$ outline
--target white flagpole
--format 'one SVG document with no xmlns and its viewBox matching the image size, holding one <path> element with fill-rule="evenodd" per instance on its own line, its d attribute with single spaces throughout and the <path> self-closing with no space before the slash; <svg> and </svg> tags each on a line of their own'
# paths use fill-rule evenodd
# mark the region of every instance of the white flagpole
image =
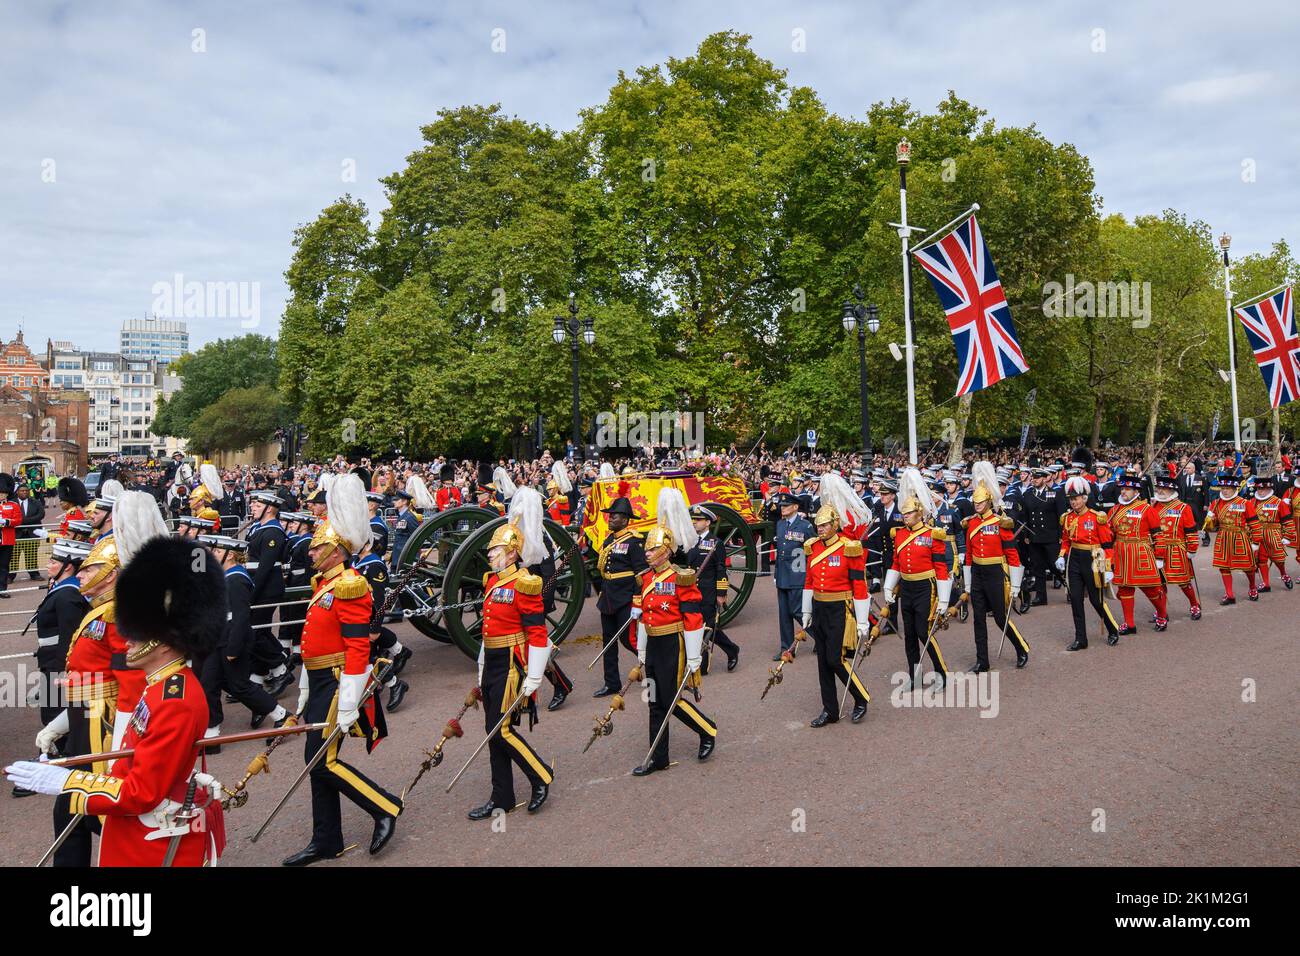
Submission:
<svg viewBox="0 0 1300 956">
<path fill-rule="evenodd" d="M 1219 237 L 1224 270 L 1225 300 L 1227 315 L 1227 324 L 1229 359 L 1229 373 L 1234 431 L 1234 445 L 1236 452 L 1240 453 L 1242 448 L 1238 402 L 1234 317 L 1232 302 L 1230 265 L 1228 255 L 1231 237 L 1225 233 Z"/>
<path fill-rule="evenodd" d="M 907 202 L 906 173 L 910 160 L 910 143 L 905 139 L 897 143 L 896 154 L 900 178 L 900 221 L 898 231 L 901 241 L 903 276 L 906 368 L 907 382 L 909 451 L 909 462 L 913 465 L 918 464 L 917 434 L 914 369 L 913 310 L 910 277 L 910 260 L 909 243 L 911 227 L 907 224 Z"/>
</svg>

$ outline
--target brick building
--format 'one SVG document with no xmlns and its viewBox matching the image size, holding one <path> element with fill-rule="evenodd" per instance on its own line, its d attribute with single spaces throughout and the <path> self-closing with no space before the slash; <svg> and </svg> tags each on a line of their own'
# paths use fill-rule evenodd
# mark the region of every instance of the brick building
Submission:
<svg viewBox="0 0 1300 956">
<path fill-rule="evenodd" d="M 11 471 L 21 462 L 33 459 L 45 459 L 61 475 L 73 474 L 84 475 L 87 469 L 90 401 L 88 393 L 72 391 L 24 391 L 6 384 L 0 386 L 0 470 Z"/>
</svg>

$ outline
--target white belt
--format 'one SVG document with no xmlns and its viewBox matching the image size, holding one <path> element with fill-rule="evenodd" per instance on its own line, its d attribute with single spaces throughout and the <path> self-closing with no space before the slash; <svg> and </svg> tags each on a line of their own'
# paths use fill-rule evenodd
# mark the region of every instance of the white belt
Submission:
<svg viewBox="0 0 1300 956">
<path fill-rule="evenodd" d="M 244 565 L 246 569 L 258 569 L 260 562 L 251 562 Z M 271 566 L 282 566 L 282 561 L 274 561 Z"/>
<path fill-rule="evenodd" d="M 59 640 L 59 636 L 57 635 L 47 637 L 39 637 L 37 642 L 39 647 L 53 646 L 58 644 Z"/>
</svg>

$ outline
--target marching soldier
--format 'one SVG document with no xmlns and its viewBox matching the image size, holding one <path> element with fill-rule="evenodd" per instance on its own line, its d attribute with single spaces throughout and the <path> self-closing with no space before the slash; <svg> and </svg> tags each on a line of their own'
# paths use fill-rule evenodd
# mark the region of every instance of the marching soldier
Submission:
<svg viewBox="0 0 1300 956">
<path fill-rule="evenodd" d="M 380 493 L 367 491 L 366 495 L 371 531 L 371 538 L 370 551 L 382 561 L 388 550 L 389 534 L 389 527 L 382 514 L 382 510 L 386 502 L 386 496 Z"/>
<path fill-rule="evenodd" d="M 740 648 L 717 625 L 718 616 L 728 597 L 728 582 L 725 571 L 725 549 L 712 528 L 718 517 L 706 507 L 696 505 L 691 507 L 689 513 L 698 539 L 686 554 L 686 563 L 696 573 L 697 585 L 701 594 L 701 612 L 704 624 L 711 632 L 711 643 L 726 655 L 728 672 L 732 671 L 737 667 Z M 701 673 L 707 675 L 709 671 L 709 654 L 705 652 Z"/>
<path fill-rule="evenodd" d="M 670 561 L 678 548 L 694 547 L 694 531 L 680 490 L 666 487 L 660 490 L 657 506 L 659 523 L 647 533 L 645 544 L 646 569 L 640 573 L 638 593 L 633 597 L 637 621 L 637 651 L 649 690 L 649 740 L 656 747 L 646 762 L 632 770 L 633 776 L 644 776 L 669 768 L 669 732 L 662 726 L 670 713 L 699 735 L 698 760 L 707 760 L 716 747 L 717 725 L 677 692 L 684 682 L 699 687 L 704 625 L 701 609 L 702 600 L 694 571 L 674 566 Z"/>
<path fill-rule="evenodd" d="M 481 509 L 493 511 L 499 516 L 505 515 L 505 509 L 497 498 L 498 489 L 493 479 L 493 472 L 490 466 L 481 463 L 478 469 L 478 479 L 476 483 L 476 505 Z"/>
<path fill-rule="evenodd" d="M 816 529 L 800 510 L 798 500 L 788 492 L 779 492 L 776 500 L 780 513 L 774 532 L 774 541 L 776 553 L 773 575 L 777 594 L 777 606 L 780 648 L 772 660 L 779 661 L 782 654 L 794 645 L 794 625 L 802 626 L 802 596 L 805 585 L 806 558 L 803 546 L 816 535 Z"/>
<path fill-rule="evenodd" d="M 648 567 L 641 534 L 629 530 L 628 525 L 634 515 L 628 497 L 618 497 L 603 512 L 606 516 L 609 530 L 598 551 L 594 584 L 599 592 L 597 607 L 601 614 L 602 638 L 606 644 L 617 634 L 627 648 L 634 649 L 627 629 L 640 612 L 633 600 L 639 575 Z M 604 652 L 604 684 L 593 696 L 598 698 L 613 695 L 620 690 L 620 675 L 618 663 L 618 642 L 614 641 Z"/>
<path fill-rule="evenodd" d="M 512 764 L 517 764 L 532 786 L 527 811 L 533 814 L 545 804 L 553 778 L 552 770 L 518 732 L 523 710 L 528 710 L 530 730 L 537 720 L 535 693 L 541 684 L 550 654 L 542 593 L 544 581 L 519 564 L 527 543 L 520 528 L 508 522 L 495 529 L 487 547 L 490 570 L 484 576 L 483 637 L 478 660 L 479 680 L 484 706 L 485 730 L 490 733 L 521 696 L 527 700 L 504 721 L 488 743 L 493 792 L 487 802 L 467 812 L 470 820 L 490 819 L 496 811 L 510 812 L 516 807 Z"/>
<path fill-rule="evenodd" d="M 73 769 L 26 761 L 5 768 L 11 780 L 29 789 L 59 797 L 55 805 L 66 802 L 70 813 L 104 818 L 99 857 L 100 866 L 199 866 L 214 862 L 224 839 L 218 784 L 207 774 L 196 774 L 197 744 L 207 723 L 207 706 L 197 677 L 186 663 L 187 658 L 203 659 L 215 645 L 224 616 L 221 576 L 215 560 L 208 564 L 192 562 L 193 545 L 162 536 L 148 541 L 129 562 L 118 583 L 117 620 L 122 630 L 128 663 L 145 675 L 145 686 L 122 744 L 135 754 L 117 760 L 109 771 Z M 198 800 L 188 789 L 197 784 Z M 171 839 L 157 838 L 166 831 Z"/>
<path fill-rule="evenodd" d="M 1083 476 L 1071 476 L 1064 484 L 1064 497 L 1068 502 L 1068 509 L 1061 523 L 1061 547 L 1055 566 L 1065 577 L 1071 605 L 1075 631 L 1074 641 L 1066 648 L 1070 651 L 1086 649 L 1088 645 L 1083 605 L 1086 594 L 1106 628 L 1108 645 L 1116 645 L 1119 639 L 1119 628 L 1102 595 L 1102 589 L 1112 581 L 1114 576 L 1109 566 L 1106 553 L 1111 547 L 1112 535 L 1104 512 L 1090 508 L 1088 503 L 1095 490 Z"/>
<path fill-rule="evenodd" d="M 1162 581 L 1163 562 L 1156 554 L 1155 543 L 1162 529 L 1158 510 L 1139 496 L 1145 482 L 1140 477 L 1126 473 L 1117 479 L 1118 493 L 1117 502 L 1108 513 L 1107 522 L 1114 540 L 1111 548 L 1112 564 L 1124 621 L 1119 633 L 1123 636 L 1137 632 L 1134 621 L 1135 589 L 1140 588 L 1155 608 L 1154 628 L 1158 633 L 1168 629 L 1166 595 Z"/>
<path fill-rule="evenodd" d="M 282 861 L 285 866 L 303 866 L 341 855 L 344 850 L 340 798 L 344 795 L 375 820 L 369 851 L 374 856 L 391 840 L 402 802 L 338 757 L 344 738 L 351 733 L 366 737 L 367 752 L 383 732 L 382 713 L 373 698 L 368 704 L 364 701 L 370 676 L 370 621 L 374 610 L 367 580 L 349 566 L 371 538 L 361 478 L 351 474 L 337 478 L 327 496 L 327 518 L 313 532 L 311 555 L 317 574 L 302 636 L 303 666 L 298 710 L 306 723 L 329 722 L 330 730 L 308 732 L 304 758 L 309 763 L 337 727 L 343 734 L 330 743 L 325 757 L 311 769 L 313 835 L 307 847 Z"/>
<path fill-rule="evenodd" d="M 1191 620 L 1196 621 L 1201 618 L 1201 608 L 1192 558 L 1199 546 L 1197 523 L 1192 507 L 1178 498 L 1178 479 L 1164 475 L 1156 475 L 1155 503 L 1161 528 L 1156 540 L 1155 551 L 1157 559 L 1163 563 L 1163 575 L 1166 583 L 1180 588 L 1189 601 Z"/>
<path fill-rule="evenodd" d="M 945 557 L 946 534 L 932 525 L 933 502 L 916 468 L 908 468 L 903 475 L 901 491 L 903 500 L 901 507 L 902 525 L 893 531 L 891 546 L 891 564 L 884 583 L 884 596 L 889 610 L 897 603 L 897 618 L 901 618 L 908 669 L 907 687 L 915 687 L 920 670 L 921 647 L 924 643 L 938 679 L 937 687 L 942 687 L 947 681 L 948 671 L 938 643 L 931 630 L 944 626 L 942 620 L 947 614 L 951 592 L 951 582 Z"/>
<path fill-rule="evenodd" d="M 813 639 L 817 657 L 822 711 L 809 724 L 816 729 L 839 720 L 838 681 L 847 684 L 854 700 L 851 722 L 858 723 L 866 716 L 870 695 L 849 664 L 858 640 L 865 639 L 869 630 L 869 607 L 865 578 L 865 556 L 862 542 L 839 533 L 840 519 L 835 506 L 827 504 L 812 517 L 817 536 L 804 542 L 805 584 L 802 594 L 802 627 Z"/>
<path fill-rule="evenodd" d="M 411 510 L 414 495 L 408 490 L 399 489 L 394 491 L 394 496 L 396 513 L 394 519 L 390 569 L 394 575 L 399 572 L 401 556 L 410 538 L 420 524 L 420 517 Z M 409 481 L 413 482 L 419 479 L 414 477 Z"/>
<path fill-rule="evenodd" d="M 209 714 L 205 737 L 219 736 L 224 715 L 221 700 L 221 691 L 225 690 L 237 702 L 246 706 L 252 715 L 251 726 L 258 729 L 269 715 L 276 727 L 282 726 L 289 713 L 260 685 L 251 681 L 252 653 L 255 641 L 250 608 L 255 585 L 243 562 L 247 543 L 225 535 L 203 535 L 197 539 L 217 556 L 223 571 L 227 613 L 223 628 L 211 654 L 202 662 L 199 679 L 207 697 Z"/>
<path fill-rule="evenodd" d="M 1295 586 L 1286 569 L 1286 543 L 1296 538 L 1295 519 L 1290 502 L 1274 494 L 1274 480 L 1273 476 L 1257 475 L 1254 482 L 1255 496 L 1254 504 L 1260 525 L 1260 537 L 1257 555 L 1257 564 L 1261 577 L 1259 593 L 1271 592 L 1269 563 L 1277 565 L 1284 587 L 1289 591 Z"/>
<path fill-rule="evenodd" d="M 258 490 L 248 494 L 250 516 L 253 522 L 246 533 L 247 551 L 246 569 L 252 578 L 254 587 L 251 616 L 254 639 L 252 654 L 253 682 L 264 685 L 272 697 L 278 697 L 293 681 L 294 675 L 287 665 L 292 652 L 291 637 L 281 636 L 278 642 L 271 624 L 276 608 L 272 606 L 281 602 L 286 591 L 282 567 L 286 554 L 287 535 L 278 517 L 283 504 L 276 491 Z"/>
<path fill-rule="evenodd" d="M 89 504 L 90 498 L 84 485 L 79 479 L 72 477 L 66 477 L 59 480 L 57 487 L 58 499 L 63 515 L 58 533 L 58 537 L 66 537 L 69 533 L 69 523 L 73 521 L 83 521 L 87 518 L 83 510 Z"/>
<path fill-rule="evenodd" d="M 522 487 L 512 496 L 509 512 L 509 521 L 520 529 L 526 544 L 520 558 L 529 572 L 543 581 L 542 593 L 544 613 L 549 615 L 555 612 L 555 590 L 558 567 L 553 544 L 545 531 L 542 518 L 543 504 L 540 493 L 529 487 Z M 548 637 L 549 661 L 545 676 L 552 686 L 553 696 L 547 707 L 548 711 L 558 710 L 573 690 L 572 683 L 555 658 L 555 645 Z M 568 560 L 575 560 L 575 556 L 569 556 Z"/>
<path fill-rule="evenodd" d="M 1248 583 L 1248 600 L 1258 601 L 1255 572 L 1256 560 L 1254 545 L 1262 538 L 1254 500 L 1239 496 L 1239 480 L 1230 473 L 1220 471 L 1214 482 L 1219 494 L 1211 503 L 1203 526 L 1206 531 L 1216 531 L 1212 565 L 1219 569 L 1224 584 L 1225 596 L 1220 600 L 1221 605 L 1235 605 L 1236 601 L 1233 590 L 1232 570 L 1240 570 L 1246 575 Z"/>
<path fill-rule="evenodd" d="M 372 648 L 372 661 L 381 657 L 392 662 L 391 672 L 384 686 L 388 689 L 389 695 L 385 709 L 393 713 L 401 706 L 409 689 L 409 684 L 397 676 L 413 654 L 410 649 L 403 646 L 392 630 L 384 626 L 380 614 L 386 598 L 389 581 L 388 569 L 377 551 L 373 515 L 370 526 L 372 533 L 371 541 L 376 550 L 364 549 L 361 558 L 353 564 L 353 570 L 365 577 L 370 587 L 374 611 L 371 619 L 369 635 Z"/>
<path fill-rule="evenodd" d="M 456 474 L 454 466 L 449 463 L 441 466 L 439 473 L 439 485 L 435 493 L 435 502 L 438 511 L 443 511 L 462 506 L 463 504 L 460 488 L 455 485 Z"/>
<path fill-rule="evenodd" d="M 286 535 L 286 557 L 284 562 L 286 594 L 290 591 L 300 593 L 305 589 L 310 591 L 312 566 L 309 554 L 311 537 L 317 522 L 312 514 L 305 512 L 286 512 L 280 516 L 285 525 Z M 301 664 L 301 643 L 302 623 L 309 601 L 303 601 L 282 605 L 280 614 L 282 623 L 279 629 L 280 636 L 290 649 L 289 670 Z"/>
<path fill-rule="evenodd" d="M 1002 512 L 1003 501 L 990 462 L 982 461 L 974 465 L 972 501 L 975 513 L 963 522 L 966 546 L 963 570 L 964 582 L 970 599 L 977 660 L 971 673 L 989 672 L 987 612 L 992 612 L 995 623 L 1011 640 L 1016 652 L 1016 668 L 1023 668 L 1029 660 L 1029 646 L 1014 622 L 1008 619 L 1008 593 L 1013 595 L 1019 591 L 1024 571 L 1015 544 L 1015 521 Z"/>
<path fill-rule="evenodd" d="M 566 527 L 571 523 L 576 496 L 564 462 L 558 461 L 553 464 L 551 471 L 552 477 L 547 483 L 548 499 L 546 503 L 547 515 L 555 522 Z"/>
<path fill-rule="evenodd" d="M 1059 518 L 1056 499 L 1059 492 L 1049 481 L 1050 472 L 1041 466 L 1031 469 L 1032 483 L 1021 496 L 1021 506 L 1027 531 L 1024 552 L 1028 559 L 1028 566 L 1034 575 L 1035 593 L 1030 606 L 1047 605 L 1048 577 L 1054 578 L 1054 586 L 1060 587 L 1054 576 L 1053 557 L 1059 542 Z"/>
</svg>

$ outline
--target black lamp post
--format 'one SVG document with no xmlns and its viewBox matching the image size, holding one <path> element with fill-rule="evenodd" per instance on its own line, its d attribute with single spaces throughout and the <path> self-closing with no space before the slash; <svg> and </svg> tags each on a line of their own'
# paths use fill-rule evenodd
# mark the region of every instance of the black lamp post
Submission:
<svg viewBox="0 0 1300 956">
<path fill-rule="evenodd" d="M 859 380 L 862 448 L 868 466 L 872 455 L 870 433 L 868 403 L 868 393 L 865 344 L 867 331 L 874 335 L 878 330 L 880 325 L 878 307 L 874 304 L 864 304 L 863 294 L 860 286 L 855 285 L 852 291 L 855 302 L 843 302 L 841 320 L 844 328 L 848 333 L 857 330 L 859 353 Z"/>
<path fill-rule="evenodd" d="M 556 344 L 563 344 L 567 335 L 570 342 L 572 378 L 572 440 L 575 447 L 575 457 L 580 461 L 583 457 L 579 396 L 579 337 L 589 345 L 595 343 L 594 318 L 588 317 L 580 322 L 575 297 L 570 294 L 568 306 L 569 318 L 561 316 L 555 317 L 552 335 Z"/>
</svg>

